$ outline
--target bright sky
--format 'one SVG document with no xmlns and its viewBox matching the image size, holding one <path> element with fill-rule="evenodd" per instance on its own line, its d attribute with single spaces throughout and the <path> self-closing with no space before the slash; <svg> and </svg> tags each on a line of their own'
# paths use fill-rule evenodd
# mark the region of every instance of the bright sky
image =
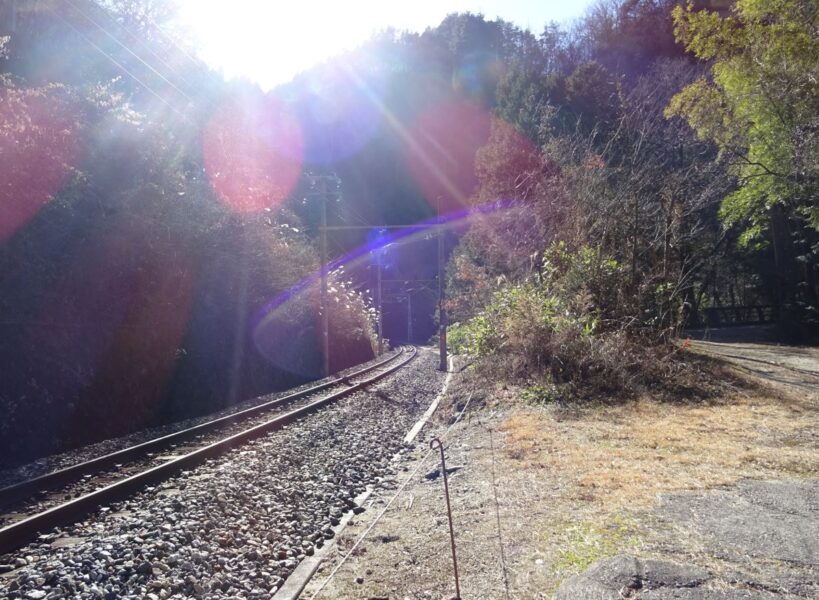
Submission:
<svg viewBox="0 0 819 600">
<path fill-rule="evenodd" d="M 581 15 L 592 0 L 333 0 L 230 0 L 179 0 L 180 18 L 190 28 L 203 60 L 229 77 L 244 77 L 267 89 L 288 81 L 296 74 L 345 50 L 354 48 L 369 38 L 373 33 L 388 27 L 400 30 L 422 31 L 428 27 L 435 26 L 450 12 L 482 13 L 489 19 L 500 17 L 539 34 L 545 22 L 553 21 L 564 22 Z"/>
</svg>

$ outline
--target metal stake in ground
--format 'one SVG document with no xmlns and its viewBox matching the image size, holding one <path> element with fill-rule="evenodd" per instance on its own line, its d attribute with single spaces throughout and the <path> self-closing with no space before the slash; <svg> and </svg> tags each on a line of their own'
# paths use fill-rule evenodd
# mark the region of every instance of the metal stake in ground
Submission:
<svg viewBox="0 0 819 600">
<path fill-rule="evenodd" d="M 459 578 L 456 554 L 455 539 L 454 529 L 449 494 L 447 472 L 445 460 L 444 449 L 442 442 L 437 438 L 433 438 L 430 442 L 431 449 L 439 448 L 441 457 L 441 469 L 443 476 L 450 534 L 451 547 L 454 571 L 454 575 L 456 592 L 455 600 L 461 600 L 459 584 Z"/>
</svg>

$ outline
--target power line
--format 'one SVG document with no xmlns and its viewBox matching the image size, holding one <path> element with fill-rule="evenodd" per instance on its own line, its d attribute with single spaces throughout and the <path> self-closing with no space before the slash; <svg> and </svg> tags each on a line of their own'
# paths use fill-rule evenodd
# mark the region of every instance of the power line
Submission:
<svg viewBox="0 0 819 600">
<path fill-rule="evenodd" d="M 96 27 L 123 49 L 135 58 L 161 79 L 185 98 L 188 102 L 193 103 L 193 99 L 188 96 L 185 92 L 178 87 L 150 64 L 139 56 L 115 36 L 80 8 L 75 5 L 71 0 L 65 0 L 68 4 L 84 18 Z"/>
<path fill-rule="evenodd" d="M 130 71 L 123 65 L 107 53 L 90 39 L 72 23 L 67 19 L 58 13 L 56 13 L 57 17 L 67 25 L 85 41 L 96 50 L 141 86 L 183 119 L 187 120 L 187 117 L 150 87 L 150 86 Z"/>
</svg>

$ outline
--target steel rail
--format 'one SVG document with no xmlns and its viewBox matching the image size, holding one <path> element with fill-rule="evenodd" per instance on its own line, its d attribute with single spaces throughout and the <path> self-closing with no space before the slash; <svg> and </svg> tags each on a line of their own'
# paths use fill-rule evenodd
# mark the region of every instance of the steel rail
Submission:
<svg viewBox="0 0 819 600">
<path fill-rule="evenodd" d="M 393 361 L 403 354 L 405 349 L 401 348 L 386 359 L 349 374 L 323 383 L 232 414 L 221 417 L 172 433 L 131 446 L 79 463 L 56 470 L 0 489 L 0 506 L 6 506 L 30 497 L 39 492 L 57 487 L 78 479 L 83 475 L 97 472 L 120 463 L 142 457 L 151 452 L 197 436 L 234 422 L 263 413 L 268 410 L 346 382 L 351 378 L 363 375 L 381 367 Z"/>
<path fill-rule="evenodd" d="M 146 485 L 164 480 L 183 470 L 200 464 L 209 458 L 215 457 L 238 445 L 280 428 L 335 401 L 361 390 L 403 367 L 417 355 L 417 350 L 413 348 L 408 357 L 384 371 L 349 387 L 323 397 L 311 403 L 213 443 L 114 483 L 9 525 L 0 530 L 0 554 L 8 553 L 23 545 L 41 531 L 73 522 L 100 506 L 126 497 L 140 490 Z"/>
</svg>

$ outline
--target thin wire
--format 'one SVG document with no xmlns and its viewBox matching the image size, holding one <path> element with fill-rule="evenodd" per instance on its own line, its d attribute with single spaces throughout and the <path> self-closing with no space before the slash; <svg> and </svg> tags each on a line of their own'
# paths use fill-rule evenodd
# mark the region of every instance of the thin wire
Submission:
<svg viewBox="0 0 819 600">
<path fill-rule="evenodd" d="M 92 47 L 102 54 L 106 58 L 154 96 L 171 110 L 184 119 L 188 118 L 150 87 L 150 86 L 141 80 L 124 66 L 98 46 L 91 40 L 71 22 L 57 12 L 56 15 Z"/>
<path fill-rule="evenodd" d="M 419 470 L 433 451 L 429 449 L 413 470 L 399 487 L 396 492 L 375 519 L 362 534 L 313 594 L 309 600 L 314 600 L 336 574 L 370 532 L 380 520 Z M 470 403 L 473 395 L 471 393 L 467 401 L 458 416 L 439 438 L 443 441 L 447 436 L 455 425 L 459 422 Z"/>
<path fill-rule="evenodd" d="M 132 39 L 161 63 L 171 72 L 180 78 L 185 85 L 190 85 L 184 74 L 178 68 L 156 52 L 151 45 L 143 42 L 138 34 L 133 32 L 123 23 L 116 20 L 109 10 L 105 10 L 101 12 L 114 26 L 128 34 Z M 149 24 L 153 26 L 154 30 L 164 36 L 176 49 L 190 60 L 194 60 L 188 56 L 158 24 L 146 14 L 144 18 Z"/>
<path fill-rule="evenodd" d="M 493 429 L 489 427 L 490 444 L 492 463 L 491 471 L 495 505 L 496 511 L 496 517 L 501 560 L 506 599 L 510 598 L 509 584 L 508 580 L 506 562 L 503 543 L 500 518 L 496 476 L 495 472 L 495 454 L 493 436 Z"/>
<path fill-rule="evenodd" d="M 70 6 L 84 18 L 91 23 L 127 52 L 139 61 L 161 79 L 185 98 L 189 102 L 193 103 L 193 100 L 182 90 L 146 61 L 139 56 L 126 45 L 122 43 L 119 39 L 73 3 L 71 0 L 65 0 L 69 6 Z"/>
</svg>

